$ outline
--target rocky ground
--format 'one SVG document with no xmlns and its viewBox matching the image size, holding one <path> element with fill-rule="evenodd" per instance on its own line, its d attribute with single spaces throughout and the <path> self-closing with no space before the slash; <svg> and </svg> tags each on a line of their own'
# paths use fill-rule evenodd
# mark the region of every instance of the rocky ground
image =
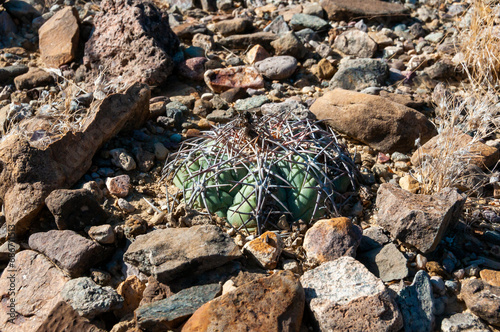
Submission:
<svg viewBox="0 0 500 332">
<path fill-rule="evenodd" d="M 499 114 L 496 104 L 477 106 L 482 97 L 467 98 L 474 85 L 461 63 L 462 30 L 470 28 L 474 1 L 428 0 L 387 1 L 369 0 L 278 1 L 252 0 L 159 0 L 152 2 L 133 0 L 0 0 L 0 197 L 3 203 L 0 224 L 1 304 L 0 331 L 497 331 L 500 327 L 500 181 L 496 166 L 499 160 L 500 136 L 493 126 Z M 284 216 L 252 233 L 194 205 L 175 204 L 172 180 L 162 176 L 164 167 L 188 138 L 198 138 L 213 127 L 246 122 L 246 134 L 251 137 L 253 124 L 264 116 L 287 114 L 318 121 L 335 132 L 353 177 L 336 212 L 310 222 Z M 456 117 L 470 120 L 467 124 L 450 121 L 446 113 L 458 110 Z M 480 120 L 467 117 L 485 109 Z M 490 131 L 479 136 L 484 122 Z"/>
</svg>

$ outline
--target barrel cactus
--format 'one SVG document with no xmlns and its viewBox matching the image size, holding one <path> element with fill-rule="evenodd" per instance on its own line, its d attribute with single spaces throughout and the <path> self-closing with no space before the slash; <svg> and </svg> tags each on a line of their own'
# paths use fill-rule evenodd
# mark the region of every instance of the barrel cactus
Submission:
<svg viewBox="0 0 500 332">
<path fill-rule="evenodd" d="M 299 119 L 291 113 L 284 113 L 263 116 L 258 120 L 248 113 L 246 117 L 241 117 L 227 124 L 217 126 L 197 137 L 186 140 L 178 151 L 170 156 L 165 166 L 163 177 L 169 185 L 175 185 L 179 190 L 178 194 L 168 198 L 173 205 L 183 202 L 189 207 L 225 218 L 230 225 L 238 230 L 256 231 L 260 234 L 265 227 L 276 228 L 278 220 L 285 215 L 289 224 L 300 219 L 307 222 L 330 215 L 339 215 L 339 207 L 352 197 L 356 184 L 356 168 L 348 153 L 331 130 L 323 129 L 320 124 L 308 119 Z"/>
</svg>

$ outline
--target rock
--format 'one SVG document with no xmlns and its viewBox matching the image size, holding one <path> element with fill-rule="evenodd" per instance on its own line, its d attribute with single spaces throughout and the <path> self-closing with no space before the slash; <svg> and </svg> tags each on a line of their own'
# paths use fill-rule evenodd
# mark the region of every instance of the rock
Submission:
<svg viewBox="0 0 500 332">
<path fill-rule="evenodd" d="M 0 247 L 0 263 L 7 263 L 12 259 L 14 258 L 15 254 L 17 254 L 21 249 L 20 245 L 17 243 L 10 241 L 5 241 Z"/>
<path fill-rule="evenodd" d="M 18 76 L 14 78 L 15 87 L 19 90 L 28 89 L 32 89 L 37 87 L 51 85 L 54 83 L 54 78 L 47 72 L 41 69 L 36 68 L 32 68 L 26 73 Z"/>
<path fill-rule="evenodd" d="M 161 161 L 165 160 L 170 152 L 161 142 L 158 142 L 154 144 L 154 148 L 156 160 L 157 159 Z"/>
<path fill-rule="evenodd" d="M 86 332 L 103 332 L 106 330 L 103 330 L 90 323 L 88 319 L 80 316 L 70 305 L 63 301 L 60 301 L 49 314 L 47 318 L 36 331 L 37 332 L 71 331 Z"/>
<path fill-rule="evenodd" d="M 236 67 L 215 69 L 206 71 L 204 77 L 205 82 L 210 89 L 216 93 L 220 93 L 232 88 L 242 88 L 246 89 L 248 88 L 259 89 L 264 87 L 264 79 L 254 67 L 238 66 Z"/>
<path fill-rule="evenodd" d="M 154 277 L 150 276 L 148 279 L 146 288 L 144 290 L 142 295 L 142 299 L 138 307 L 146 306 L 145 305 L 162 300 L 173 295 L 172 292 L 168 286 L 158 282 Z"/>
<path fill-rule="evenodd" d="M 279 36 L 284 34 L 290 31 L 290 28 L 284 19 L 283 15 L 279 15 L 274 18 L 272 22 L 267 25 L 263 30 L 265 32 L 271 32 Z"/>
<path fill-rule="evenodd" d="M 484 170 L 493 167 L 499 159 L 500 155 L 498 149 L 485 144 L 460 131 L 446 131 L 432 138 L 419 148 L 412 156 L 411 161 L 413 165 L 419 165 L 424 158 L 437 158 L 445 153 L 443 150 L 452 151 L 462 151 L 467 154 L 467 158 L 471 163 L 480 167 Z"/>
<path fill-rule="evenodd" d="M 313 314 L 315 322 L 321 331 L 398 331 L 402 326 L 401 315 L 394 301 L 389 295 L 382 281 L 369 272 L 364 266 L 353 258 L 346 256 L 327 262 L 312 270 L 305 272 L 301 279 L 306 295 L 306 302 Z"/>
<path fill-rule="evenodd" d="M 135 207 L 130 203 L 124 199 L 123 198 L 119 198 L 116 203 L 121 210 L 127 213 L 131 213 L 135 211 Z"/>
<path fill-rule="evenodd" d="M 424 271 L 420 269 L 415 276 L 411 286 L 407 286 L 400 290 L 396 299 L 403 316 L 404 326 L 404 331 L 413 332 L 434 331 L 435 318 L 433 312 L 434 300 L 431 283 L 428 274 Z"/>
<path fill-rule="evenodd" d="M 325 59 L 321 59 L 319 62 L 317 67 L 318 73 L 319 78 L 324 79 L 331 79 L 336 72 L 335 68 L 329 61 Z"/>
<path fill-rule="evenodd" d="M 276 55 L 289 55 L 294 57 L 298 59 L 303 59 L 307 52 L 307 50 L 299 39 L 296 34 L 290 31 L 289 33 L 283 34 L 280 38 L 276 40 L 271 42 L 271 45 L 274 49 Z"/>
<path fill-rule="evenodd" d="M 319 220 L 306 232 L 303 246 L 308 258 L 321 264 L 325 262 L 334 260 L 342 256 L 355 256 L 362 237 L 362 230 L 359 226 L 352 224 L 351 220 L 344 217 L 328 219 Z"/>
<path fill-rule="evenodd" d="M 102 225 L 107 220 L 108 216 L 94 196 L 91 192 L 85 189 L 78 189 L 74 190 L 68 189 L 58 189 L 51 192 L 49 196 L 45 199 L 45 203 L 54 217 L 58 229 L 63 230 L 68 229 L 77 231 L 81 231 L 90 226 Z"/>
<path fill-rule="evenodd" d="M 461 292 L 460 295 L 469 310 L 474 314 L 478 316 L 494 326 L 500 326 L 500 287 L 490 285 L 479 279 L 467 279 L 462 282 Z"/>
<path fill-rule="evenodd" d="M 204 66 L 207 61 L 206 57 L 194 57 L 187 60 L 180 64 L 179 69 L 179 74 L 183 77 L 192 80 L 198 81 L 202 81 L 204 77 L 205 68 Z"/>
<path fill-rule="evenodd" d="M 339 21 L 342 20 L 348 21 L 357 17 L 382 17 L 386 19 L 395 19 L 405 14 L 405 8 L 402 4 L 396 3 L 389 3 L 384 1 L 374 0 L 322 0 L 321 5 L 327 14 L 329 20 Z"/>
<path fill-rule="evenodd" d="M 260 45 L 255 45 L 247 52 L 246 57 L 248 63 L 251 64 L 258 62 L 270 57 L 271 55 Z M 0 72 L 0 77 L 1 75 L 1 70 Z"/>
<path fill-rule="evenodd" d="M 338 70 L 331 80 L 329 85 L 333 88 L 340 88 L 350 90 L 361 90 L 370 87 L 379 87 L 385 85 L 385 81 L 389 76 L 389 69 L 387 65 L 384 61 L 377 59 L 367 59 L 364 58 L 360 59 L 349 59 L 341 61 Z"/>
<path fill-rule="evenodd" d="M 35 233 L 29 237 L 29 245 L 31 249 L 38 251 L 44 254 L 53 262 L 70 276 L 74 278 L 80 276 L 84 273 L 92 266 L 102 261 L 107 258 L 105 249 L 97 243 L 85 238 L 71 230 L 50 230 L 52 231 Z"/>
<path fill-rule="evenodd" d="M 279 80 L 289 78 L 295 71 L 297 67 L 298 63 L 294 57 L 290 56 L 277 56 L 273 57 L 269 57 L 264 60 L 255 63 L 255 68 L 264 76 L 271 80 Z"/>
<path fill-rule="evenodd" d="M 177 37 L 170 28 L 167 11 L 161 11 L 152 3 L 133 0 L 106 0 L 101 3 L 101 10 L 94 16 L 94 30 L 91 37 L 85 44 L 85 55 L 96 69 L 99 65 L 107 69 L 108 80 L 122 75 L 124 84 L 139 81 L 152 85 L 157 85 L 163 83 L 171 73 L 173 68 L 172 58 L 178 49 L 179 41 Z M 96 70 L 93 75 L 89 75 L 88 82 L 92 81 L 100 74 Z"/>
<path fill-rule="evenodd" d="M 211 25 L 206 26 L 208 29 L 223 36 L 228 36 L 246 33 L 254 27 L 252 21 L 246 18 L 234 18 L 236 19 L 225 20 L 217 22 Z"/>
<path fill-rule="evenodd" d="M 17 32 L 17 27 L 10 15 L 6 11 L 2 11 L 1 13 L 0 11 L 0 42 L 2 42 L 2 39 L 12 34 L 16 34 Z"/>
<path fill-rule="evenodd" d="M 94 283 L 91 278 L 85 277 L 73 279 L 66 283 L 61 292 L 62 297 L 79 315 L 91 319 L 96 316 L 122 307 L 124 300 L 114 289 L 108 286 L 106 287 L 102 287 Z"/>
<path fill-rule="evenodd" d="M 248 98 L 237 100 L 234 107 L 236 111 L 245 111 L 257 108 L 270 101 L 266 95 L 259 95 Z"/>
<path fill-rule="evenodd" d="M 4 332 L 35 332 L 39 328 L 62 299 L 60 294 L 61 290 L 69 278 L 43 255 L 31 250 L 24 250 L 16 254 L 14 266 L 10 265 L 3 272 L 0 278 L 0 298 L 2 298 L 2 310 L 0 310 L 0 323 Z M 12 273 L 9 268 L 16 269 L 15 278 L 14 297 L 9 296 L 9 289 L 12 282 Z M 15 300 L 15 312 L 14 317 L 11 317 L 10 310 L 7 306 L 10 300 Z M 15 318 L 13 323 L 8 321 L 12 318 Z"/>
<path fill-rule="evenodd" d="M 109 151 L 112 158 L 111 160 L 112 164 L 116 166 L 121 168 L 126 171 L 130 171 L 136 169 L 136 163 L 133 157 L 126 150 L 122 148 L 117 148 L 119 149 L 114 149 Z"/>
<path fill-rule="evenodd" d="M 165 299 L 140 307 L 135 311 L 135 315 L 138 327 L 142 330 L 148 331 L 171 330 L 177 328 L 199 308 L 204 304 L 212 300 L 217 296 L 221 294 L 222 288 L 219 283 L 200 286 L 195 286 L 181 291 Z"/>
<path fill-rule="evenodd" d="M 97 242 L 101 244 L 113 244 L 115 241 L 115 234 L 111 225 L 107 224 L 106 225 L 94 226 L 89 229 L 88 233 L 91 238 Z"/>
<path fill-rule="evenodd" d="M 311 112 L 315 114 L 318 120 L 323 120 L 334 129 L 364 143 L 377 150 L 391 153 L 395 151 L 404 152 L 411 150 L 414 146 L 415 139 L 419 138 L 425 142 L 437 133 L 436 128 L 424 115 L 412 109 L 377 96 L 338 89 L 326 93 L 315 101 L 310 108 Z"/>
<path fill-rule="evenodd" d="M 207 115 L 206 120 L 211 121 L 219 123 L 226 123 L 230 121 L 234 118 L 236 114 L 234 111 L 235 110 L 231 108 L 227 110 L 216 110 Z"/>
<path fill-rule="evenodd" d="M 482 269 L 480 272 L 480 276 L 483 281 L 493 286 L 500 287 L 500 271 L 498 271 L 487 269 Z"/>
<path fill-rule="evenodd" d="M 356 29 L 352 29 L 343 33 L 336 38 L 334 43 L 334 47 L 341 52 L 347 55 L 350 55 L 362 58 L 369 58 L 373 57 L 378 47 L 377 43 L 369 37 L 367 33 Z"/>
<path fill-rule="evenodd" d="M 35 2 L 24 1 L 20 0 L 11 0 L 2 4 L 3 6 L 8 13 L 14 18 L 20 19 L 23 23 L 29 24 L 35 17 L 39 17 L 41 15 L 39 11 L 33 6 Z"/>
<path fill-rule="evenodd" d="M 372 226 L 363 230 L 363 235 L 360 244 L 358 248 L 358 252 L 362 252 L 361 253 L 369 251 L 373 249 L 380 248 L 384 245 L 390 241 L 390 239 L 384 233 L 382 228 L 377 226 Z"/>
<path fill-rule="evenodd" d="M 247 242 L 243 248 L 243 251 L 253 258 L 262 268 L 267 269 L 272 269 L 276 268 L 282 250 L 284 246 L 280 236 L 272 232 L 268 231 L 263 234 L 257 238 L 251 241 Z"/>
<path fill-rule="evenodd" d="M 448 227 L 452 225 L 457 221 L 465 203 L 465 195 L 459 193 L 456 189 L 446 188 L 440 192 L 434 195 L 421 195 L 413 194 L 392 184 L 382 184 L 377 193 L 376 205 L 378 209 L 378 224 L 386 230 L 390 232 L 392 238 L 415 247 L 424 254 L 432 252 L 436 248 Z"/>
<path fill-rule="evenodd" d="M 299 119 L 303 119 L 310 118 L 312 114 L 309 111 L 307 107 L 295 100 L 291 99 L 288 99 L 283 102 L 279 103 L 268 103 L 261 106 L 261 111 L 263 115 L 270 115 L 275 114 L 277 115 L 283 113 L 291 113 Z"/>
<path fill-rule="evenodd" d="M 110 193 L 111 194 L 122 198 L 128 196 L 129 193 L 131 189 L 130 179 L 129 175 L 124 174 L 126 175 L 120 175 L 115 177 L 109 178 L 106 179 L 106 186 Z"/>
<path fill-rule="evenodd" d="M 79 132 L 69 131 L 45 147 L 37 147 L 36 142 L 29 142 L 20 135 L 12 135 L 3 139 L 0 143 L 0 162 L 3 166 L 0 172 L 0 196 L 4 203 L 6 220 L 8 224 L 14 226 L 17 234 L 25 232 L 44 205 L 45 198 L 55 189 L 68 188 L 75 184 L 87 171 L 92 164 L 92 157 L 102 144 L 123 129 L 130 129 L 141 125 L 149 115 L 149 108 L 150 90 L 146 85 L 134 84 L 122 94 L 114 94 L 107 97 L 95 110 L 92 117 L 88 120 Z M 35 118 L 33 125 L 43 125 L 46 120 Z M 19 162 L 13 163 L 13 159 Z"/>
<path fill-rule="evenodd" d="M 490 328 L 484 323 L 476 316 L 470 312 L 466 311 L 467 312 L 458 313 L 454 314 L 448 318 L 443 319 L 441 326 L 441 331 L 444 332 L 491 332 Z"/>
<path fill-rule="evenodd" d="M 159 229 L 144 235 L 138 236 L 135 241 L 131 244 L 124 255 L 124 261 L 134 266 L 147 275 L 153 275 L 161 282 L 167 282 L 182 275 L 200 273 L 215 268 L 241 256 L 239 249 L 230 237 L 217 226 L 209 225 L 203 225 L 187 228 L 179 228 Z"/>
<path fill-rule="evenodd" d="M 232 35 L 219 40 L 219 44 L 227 48 L 232 49 L 242 49 L 244 50 L 248 48 L 248 45 L 260 45 L 267 49 L 271 48 L 270 43 L 278 38 L 274 33 L 270 32 L 255 32 L 255 33 L 236 35 Z"/>
<path fill-rule="evenodd" d="M 200 307 L 186 323 L 182 329 L 183 332 L 196 331 L 299 331 L 301 324 L 304 307 L 304 291 L 300 283 L 294 276 L 292 272 L 286 271 L 280 271 L 267 278 L 261 278 L 245 284 L 230 292 L 207 303 Z"/>
<path fill-rule="evenodd" d="M 129 277 L 117 286 L 116 292 L 124 298 L 123 307 L 115 311 L 115 316 L 120 317 L 124 317 L 134 312 L 135 309 L 137 309 L 142 299 L 143 293 L 146 287 L 146 286 L 138 277 L 134 275 Z"/>
<path fill-rule="evenodd" d="M 39 37 L 39 46 L 42 59 L 46 66 L 51 67 L 58 68 L 62 65 L 71 62 L 75 57 L 76 50 L 78 46 L 79 34 L 79 20 L 78 11 L 73 7 L 68 6 L 58 12 L 45 23 L 41 27 L 38 31 Z"/>
<path fill-rule="evenodd" d="M 293 15 L 290 21 L 290 25 L 294 31 L 301 30 L 307 28 L 314 29 L 312 30 L 318 31 L 325 30 L 329 26 L 328 22 L 316 16 L 300 13 L 298 13 Z"/>
<path fill-rule="evenodd" d="M 26 66 L 22 65 L 12 65 L 14 66 L 9 66 L 1 68 L 0 69 L 0 82 L 4 83 L 20 75 L 27 73 L 30 69 Z"/>
<path fill-rule="evenodd" d="M 409 273 L 407 266 L 407 261 L 405 257 L 392 242 L 382 247 L 377 248 L 359 255 L 358 256 L 358 260 L 366 266 L 375 276 L 379 277 L 382 281 L 386 282 L 403 279 L 407 277 Z"/>
</svg>

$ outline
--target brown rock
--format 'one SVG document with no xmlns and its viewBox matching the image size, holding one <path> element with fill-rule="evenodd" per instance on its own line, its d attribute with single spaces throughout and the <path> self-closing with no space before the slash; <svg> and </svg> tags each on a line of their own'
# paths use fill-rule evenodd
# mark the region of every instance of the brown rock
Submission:
<svg viewBox="0 0 500 332">
<path fill-rule="evenodd" d="M 249 45 L 254 45 L 258 44 L 269 50 L 271 49 L 270 43 L 278 38 L 274 33 L 270 32 L 256 32 L 256 33 L 237 35 L 232 35 L 224 38 L 219 41 L 220 44 L 227 48 L 232 49 L 247 49 Z"/>
<path fill-rule="evenodd" d="M 74 58 L 78 44 L 79 37 L 78 12 L 74 7 L 65 7 L 59 11 L 40 27 L 39 32 L 39 46 L 42 60 L 47 66 L 57 68 L 64 64 L 71 62 Z"/>
<path fill-rule="evenodd" d="M 300 39 L 296 35 L 294 32 L 291 31 L 286 33 L 279 38 L 272 42 L 271 41 L 271 45 L 274 49 L 276 55 L 289 55 L 294 57 L 300 60 L 304 58 L 307 53 L 307 50 Z"/>
<path fill-rule="evenodd" d="M 344 217 L 327 219 L 317 221 L 306 233 L 303 246 L 307 254 L 308 258 L 319 263 L 334 260 L 342 256 L 350 256 L 355 257 L 357 249 L 361 241 L 362 235 L 362 230 L 359 226 L 352 224 L 351 220 Z"/>
<path fill-rule="evenodd" d="M 86 332 L 103 332 L 105 331 L 90 323 L 88 319 L 81 316 L 68 304 L 62 300 L 55 306 L 41 326 L 35 331 L 38 332 L 71 331 Z"/>
<path fill-rule="evenodd" d="M 336 89 L 325 94 L 314 102 L 310 109 L 319 120 L 323 120 L 334 129 L 366 144 L 377 150 L 391 153 L 396 151 L 404 153 L 412 149 L 417 138 L 425 142 L 437 133 L 436 128 L 424 115 L 410 108 L 390 101 L 381 97 L 340 89 Z"/>
<path fill-rule="evenodd" d="M 35 68 L 31 68 L 28 72 L 22 75 L 16 77 L 14 80 L 15 85 L 18 90 L 31 89 L 37 87 L 50 85 L 54 83 L 54 78 L 47 72 L 41 69 Z"/>
<path fill-rule="evenodd" d="M 106 186 L 110 193 L 111 194 L 121 198 L 126 197 L 129 193 L 131 188 L 130 179 L 129 175 L 123 174 L 125 175 L 120 175 L 115 177 L 109 178 L 106 179 Z"/>
<path fill-rule="evenodd" d="M 362 58 L 369 58 L 373 57 L 378 47 L 377 43 L 370 38 L 367 33 L 356 29 L 352 29 L 343 33 L 336 38 L 334 43 L 334 47 L 341 52 L 346 55 L 350 55 L 355 56 Z"/>
<path fill-rule="evenodd" d="M 252 29 L 253 27 L 252 21 L 246 18 L 234 18 L 236 19 L 225 20 L 218 22 L 208 26 L 208 29 L 223 36 L 227 36 L 245 33 Z"/>
<path fill-rule="evenodd" d="M 246 243 L 244 247 L 244 252 L 248 253 L 252 257 L 265 269 L 274 269 L 277 264 L 283 247 L 283 243 L 280 236 L 273 232 L 267 231 L 259 237 L 253 240 Z"/>
<path fill-rule="evenodd" d="M 263 278 L 239 287 L 235 290 L 207 303 L 197 310 L 184 326 L 182 332 L 196 331 L 299 331 L 301 324 L 304 307 L 304 291 L 300 283 L 290 271 L 281 271 L 269 277 Z"/>
<path fill-rule="evenodd" d="M 71 230 L 50 230 L 52 231 L 36 233 L 30 236 L 29 241 L 29 245 L 31 249 L 36 250 L 42 253 L 63 270 L 70 276 L 74 278 L 80 276 L 93 265 L 98 263 L 106 258 L 105 253 L 105 249 L 100 245 L 90 240 L 85 238 Z"/>
<path fill-rule="evenodd" d="M 119 284 L 116 290 L 118 294 L 122 296 L 124 299 L 123 307 L 121 309 L 115 310 L 115 314 L 119 317 L 123 317 L 127 315 L 132 313 L 139 305 L 142 299 L 143 293 L 146 287 L 146 286 L 138 277 L 134 275 L 135 276 L 129 276 L 126 280 Z"/>
<path fill-rule="evenodd" d="M 500 271 L 497 271 L 488 269 L 484 269 L 480 271 L 480 277 L 487 283 L 493 286 L 500 287 Z"/>
<path fill-rule="evenodd" d="M 64 285 L 69 279 L 57 267 L 41 254 L 31 250 L 24 250 L 15 255 L 15 265 L 9 267 L 16 269 L 15 276 L 14 297 L 9 296 L 9 290 L 12 279 L 7 279 L 14 274 L 5 268 L 0 278 L 0 297 L 2 300 L 2 305 L 0 309 L 0 325 L 3 332 L 34 332 L 39 328 L 62 299 L 60 293 Z M 10 319 L 8 304 L 11 299 L 15 299 L 15 310 L 16 314 L 13 323 L 7 321 Z"/>
<path fill-rule="evenodd" d="M 335 73 L 336 71 L 335 67 L 327 60 L 325 59 L 321 59 L 318 64 L 317 66 L 318 74 L 319 78 L 324 79 L 331 79 Z"/>
<path fill-rule="evenodd" d="M 247 52 L 246 57 L 248 63 L 253 64 L 259 61 L 261 61 L 271 56 L 261 45 L 255 45 Z"/>
<path fill-rule="evenodd" d="M 246 89 L 248 88 L 259 89 L 264 87 L 264 79 L 254 67 L 237 66 L 239 67 L 223 68 L 206 71 L 204 75 L 205 82 L 210 89 L 216 93 L 220 93 L 232 88 L 242 88 Z"/>
<path fill-rule="evenodd" d="M 172 71 L 173 67 L 172 57 L 178 50 L 179 40 L 170 28 L 167 11 L 160 11 L 153 3 L 134 0 L 106 0 L 101 3 L 101 11 L 96 14 L 94 21 L 95 30 L 85 46 L 85 55 L 95 67 L 101 66 L 107 69 L 108 78 L 122 76 L 125 83 L 129 83 L 138 81 L 152 85 L 157 85 L 165 81 Z M 100 73 L 97 69 L 93 75 L 89 75 L 88 81 L 93 82 Z"/>
<path fill-rule="evenodd" d="M 497 148 L 489 146 L 472 138 L 472 137 L 458 130 L 456 131 L 449 131 L 441 133 L 428 141 L 412 155 L 411 161 L 413 165 L 419 165 L 423 158 L 438 158 L 444 155 L 450 155 L 450 151 L 463 151 L 463 155 L 459 156 L 457 153 L 457 158 L 463 157 L 465 162 L 474 164 L 484 169 L 494 166 L 499 159 L 500 154 Z"/>
<path fill-rule="evenodd" d="M 143 306 L 147 304 L 161 300 L 173 295 L 173 293 L 168 286 L 157 281 L 154 277 L 150 276 L 148 279 L 146 287 L 143 292 L 141 301 L 139 306 Z"/>
<path fill-rule="evenodd" d="M 478 279 L 469 279 L 463 281 L 460 295 L 469 310 L 476 315 L 495 326 L 500 326 L 500 287 L 493 286 L 488 284 L 482 280 Z"/>
<path fill-rule="evenodd" d="M 421 195 L 413 194 L 392 184 L 382 184 L 377 193 L 376 205 L 378 209 L 378 224 L 391 233 L 392 238 L 415 247 L 424 254 L 431 252 L 436 248 L 445 232 L 448 227 L 456 222 L 460 214 L 465 203 L 465 195 L 460 194 L 456 189 L 446 188 L 442 191 L 434 195 Z"/>
<path fill-rule="evenodd" d="M 0 196 L 4 203 L 7 223 L 14 226 L 17 234 L 25 232 L 44 204 L 44 200 L 53 190 L 70 187 L 78 181 L 92 165 L 92 157 L 102 144 L 115 135 L 121 130 L 139 127 L 149 115 L 149 108 L 150 90 L 146 85 L 134 84 L 122 94 L 114 94 L 107 97 L 88 118 L 79 132 L 68 132 L 45 147 L 37 147 L 37 141 L 29 142 L 20 135 L 12 135 L 0 142 Z M 35 117 L 30 124 L 34 127 L 43 126 L 46 120 Z"/>
<path fill-rule="evenodd" d="M 377 17 L 381 17 L 385 19 L 392 18 L 396 18 L 399 16 L 404 15 L 405 9 L 403 5 L 395 3 L 390 3 L 377 0 L 322 0 L 321 5 L 328 15 L 328 19 L 337 21 L 344 20 L 349 21 L 357 18 L 358 17 L 368 18 Z"/>
</svg>

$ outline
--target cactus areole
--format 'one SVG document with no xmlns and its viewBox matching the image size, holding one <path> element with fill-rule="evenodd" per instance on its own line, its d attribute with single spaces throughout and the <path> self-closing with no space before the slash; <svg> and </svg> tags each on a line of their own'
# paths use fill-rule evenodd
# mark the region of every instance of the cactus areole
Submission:
<svg viewBox="0 0 500 332">
<path fill-rule="evenodd" d="M 183 202 L 190 207 L 223 217 L 234 229 L 261 233 L 264 228 L 276 228 L 279 218 L 284 215 L 289 223 L 301 220 L 308 222 L 327 216 L 338 216 L 340 207 L 355 194 L 356 184 L 356 168 L 346 149 L 341 145 L 332 131 L 323 129 L 319 123 L 306 119 L 299 119 L 292 113 L 283 113 L 276 115 L 265 115 L 257 120 L 247 113 L 246 117 L 239 118 L 227 124 L 217 126 L 197 137 L 184 141 L 179 151 L 171 155 L 165 166 L 163 176 L 169 186 L 174 185 L 179 189 L 177 194 L 171 195 L 167 187 L 167 195 L 170 202 L 170 209 Z"/>
</svg>

